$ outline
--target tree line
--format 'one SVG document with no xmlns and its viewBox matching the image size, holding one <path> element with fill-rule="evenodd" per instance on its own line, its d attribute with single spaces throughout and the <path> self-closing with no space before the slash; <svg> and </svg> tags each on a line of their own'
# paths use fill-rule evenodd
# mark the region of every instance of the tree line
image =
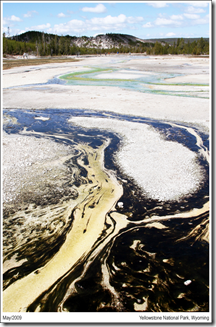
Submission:
<svg viewBox="0 0 216 327">
<path fill-rule="evenodd" d="M 190 54 L 194 55 L 209 54 L 209 41 L 202 38 L 192 41 L 181 38 L 178 38 L 177 41 L 172 44 L 162 41 L 151 42 L 131 41 L 126 45 L 119 43 L 114 45 L 108 49 L 105 49 L 95 45 L 88 47 L 88 38 L 83 36 L 82 38 L 86 38 L 86 43 L 82 46 L 78 46 L 73 42 L 76 37 L 72 37 L 68 35 L 62 36 L 37 32 L 27 32 L 32 36 L 23 41 L 20 36 L 9 38 L 3 35 L 3 55 L 23 55 L 23 53 L 30 53 L 40 56 L 78 55 L 96 54 L 117 53 L 141 53 L 149 55 L 183 54 Z M 27 41 L 31 39 L 31 43 Z"/>
<path fill-rule="evenodd" d="M 163 45 L 157 41 L 154 46 L 153 48 L 147 50 L 147 54 L 153 54 L 157 55 L 168 54 L 189 54 L 196 55 L 209 54 L 209 42 L 201 37 L 201 38 L 192 42 L 186 41 L 182 38 L 177 39 L 177 43 L 176 41 L 173 45 L 170 45 L 166 43 Z"/>
<path fill-rule="evenodd" d="M 34 43 L 30 43 L 13 40 L 10 39 L 3 36 L 3 55 L 9 54 L 10 55 L 23 55 L 23 53 L 35 53 L 36 51 L 36 47 Z"/>
</svg>

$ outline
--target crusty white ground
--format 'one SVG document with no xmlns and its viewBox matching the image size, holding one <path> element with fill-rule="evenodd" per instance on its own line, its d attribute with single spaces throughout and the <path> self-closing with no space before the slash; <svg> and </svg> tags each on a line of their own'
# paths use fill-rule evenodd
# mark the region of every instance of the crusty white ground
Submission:
<svg viewBox="0 0 216 327">
<path fill-rule="evenodd" d="M 172 96 L 156 94 L 151 94 L 125 90 L 120 88 L 107 86 L 59 85 L 33 86 L 38 83 L 45 83 L 53 77 L 69 73 L 84 71 L 93 67 L 108 68 L 117 68 L 126 79 L 128 69 L 138 72 L 142 75 L 163 72 L 183 74 L 180 76 L 166 81 L 170 83 L 207 83 L 209 79 L 209 58 L 195 58 L 184 56 L 153 56 L 149 58 L 117 56 L 97 56 L 89 58 L 84 58 L 76 62 L 57 64 L 50 64 L 32 67 L 19 67 L 3 71 L 3 108 L 38 109 L 52 108 L 57 109 L 80 109 L 104 111 L 109 111 L 122 114 L 178 122 L 184 122 L 188 124 L 196 124 L 208 131 L 210 124 L 210 99 Z M 169 199 L 179 197 L 183 194 L 188 194 L 197 188 L 201 179 L 200 167 L 195 163 L 195 155 L 179 144 L 164 141 L 144 125 L 134 123 L 126 128 L 124 124 L 115 122 L 119 127 L 109 126 L 114 130 L 124 135 L 127 142 L 118 155 L 118 159 L 125 171 L 140 183 L 147 194 L 159 199 Z M 8 164 L 17 163 L 13 158 L 13 151 L 8 147 L 4 146 L 4 154 L 8 159 Z M 179 91 L 191 91 L 191 86 L 167 86 L 167 89 Z M 23 154 L 34 148 L 30 145 L 17 148 L 17 156 L 24 150 Z M 206 86 L 202 90 L 197 86 L 197 95 L 207 93 Z M 13 189 L 13 183 L 8 189 L 4 187 L 6 198 Z M 10 178 L 10 174 L 4 171 L 5 179 Z M 128 131 L 133 127 L 135 129 L 129 135 Z M 87 120 L 82 119 L 83 123 L 87 124 Z M 21 172 L 23 165 L 18 165 Z M 33 87 L 25 87 L 31 83 Z M 18 88 L 9 88 L 15 86 L 21 86 Z M 109 127 L 107 119 L 105 125 Z M 15 177 L 10 181 L 16 181 Z M 31 173 L 26 171 L 26 175 Z"/>
<path fill-rule="evenodd" d="M 74 109 L 84 109 L 104 111 L 110 111 L 130 115 L 134 115 L 158 119 L 164 119 L 181 122 L 194 123 L 206 128 L 210 127 L 210 100 L 205 98 L 170 96 L 158 94 L 151 94 L 133 91 L 125 90 L 118 87 L 103 86 L 65 85 L 50 85 L 33 87 L 36 83 L 45 83 L 53 77 L 70 73 L 90 70 L 95 67 L 118 69 L 122 77 L 126 78 L 130 78 L 128 69 L 135 74 L 139 72 L 142 76 L 151 74 L 168 73 L 181 74 L 181 76 L 168 80 L 169 83 L 208 83 L 209 79 L 209 58 L 194 58 L 190 56 L 152 56 L 148 57 L 113 55 L 111 56 L 105 56 L 79 57 L 80 61 L 68 63 L 54 64 L 56 63 L 37 66 L 21 67 L 11 69 L 3 71 L 3 108 L 36 109 L 43 109 L 50 108 L 59 109 L 63 108 Z M 204 85 L 203 88 L 198 87 L 197 91 L 193 88 L 196 92 L 195 96 L 208 96 L 208 91 Z M 178 86 L 174 87 L 174 91 L 178 91 L 191 92 L 191 86 Z M 152 88 L 173 91 L 173 86 L 153 86 Z M 18 88 L 8 88 L 14 86 L 21 86 Z M 32 83 L 32 87 L 24 87 Z"/>
<path fill-rule="evenodd" d="M 2 197 L 3 203 L 12 201 L 23 192 L 28 192 L 29 188 L 36 191 L 41 187 L 46 184 L 48 180 L 52 177 L 52 181 L 56 187 L 61 186 L 57 184 L 61 181 L 61 177 L 65 175 L 67 171 L 67 167 L 59 159 L 68 155 L 72 151 L 69 147 L 44 138 L 37 138 L 33 136 L 15 135 L 8 135 L 7 133 L 3 133 L 3 156 L 2 160 L 3 168 L 3 199 Z"/>
<path fill-rule="evenodd" d="M 103 79 L 136 79 L 144 77 L 147 75 L 152 75 L 151 73 L 145 74 L 147 73 L 141 73 L 138 71 L 131 71 L 133 72 L 125 71 L 120 71 L 118 72 L 102 73 L 95 76 L 94 77 L 94 78 Z"/>
<path fill-rule="evenodd" d="M 88 128 L 98 128 L 112 131 L 121 135 L 124 141 L 121 150 L 117 153 L 116 157 L 119 164 L 125 173 L 130 177 L 134 179 L 137 184 L 141 187 L 146 195 L 151 198 L 163 201 L 178 200 L 182 197 L 190 194 L 197 190 L 202 180 L 202 169 L 196 161 L 196 154 L 178 142 L 167 141 L 154 129 L 146 124 L 123 121 L 112 119 L 96 118 L 78 117 L 74 117 L 69 120 L 72 123 Z"/>
</svg>

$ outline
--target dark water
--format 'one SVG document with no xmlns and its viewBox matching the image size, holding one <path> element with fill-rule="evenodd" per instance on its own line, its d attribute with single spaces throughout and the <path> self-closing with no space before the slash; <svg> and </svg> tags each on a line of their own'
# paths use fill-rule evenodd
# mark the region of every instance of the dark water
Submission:
<svg viewBox="0 0 216 327">
<path fill-rule="evenodd" d="M 68 123 L 67 120 L 73 116 L 110 118 L 131 121 L 148 124 L 156 129 L 168 140 L 177 141 L 197 153 L 199 149 L 196 143 L 196 138 L 183 128 L 173 126 L 167 122 L 104 112 L 90 112 L 83 110 L 48 110 L 5 110 L 4 113 L 17 118 L 17 124 L 7 123 L 3 127 L 8 134 L 19 133 L 25 127 L 27 131 L 33 131 L 43 133 L 53 138 L 56 142 L 63 142 L 61 138 L 55 136 L 65 135 L 64 142 L 69 144 L 87 144 L 94 148 L 101 146 L 107 138 L 111 141 L 105 152 L 105 168 L 116 172 L 117 177 L 123 185 L 123 196 L 118 200 L 124 203 L 124 208 L 117 208 L 118 212 L 127 216 L 128 225 L 106 243 L 100 252 L 89 262 L 93 249 L 83 257 L 63 276 L 53 285 L 41 295 L 28 307 L 28 311 L 35 311 L 40 305 L 40 311 L 50 312 L 57 311 L 89 312 L 102 311 L 118 311 L 131 312 L 139 309 L 152 312 L 167 311 L 209 311 L 209 296 L 208 292 L 209 278 L 209 244 L 201 237 L 208 225 L 208 212 L 201 213 L 194 217 L 178 218 L 172 219 L 173 214 L 186 212 L 194 208 L 202 208 L 209 194 L 209 169 L 208 164 L 202 157 L 198 160 L 203 169 L 205 179 L 198 191 L 184 198 L 180 201 L 165 202 L 153 200 L 145 197 L 134 181 L 124 174 L 114 160 L 115 156 L 121 145 L 121 137 L 113 133 L 106 131 L 81 128 Z M 64 229 L 61 237 L 46 242 L 46 252 L 43 246 L 37 249 L 36 257 L 19 267 L 8 270 L 4 276 L 6 288 L 16 280 L 15 275 L 19 274 L 19 278 L 44 265 L 60 248 L 70 227 L 71 221 Z M 171 216 L 161 222 L 164 228 L 160 229 L 144 221 L 156 215 L 162 217 Z M 72 170 L 76 167 L 82 177 L 87 178 L 87 171 L 77 163 L 79 152 L 68 165 Z M 203 140 L 203 144 L 208 147 L 208 136 L 194 127 Z M 109 285 L 104 285 L 104 266 L 109 274 Z M 35 120 L 38 116 L 48 117 L 47 121 Z M 33 247 L 29 251 L 26 245 L 25 255 L 32 255 Z M 77 187 L 82 183 L 82 179 L 76 179 Z M 189 285 L 183 284 L 187 280 L 191 280 Z M 114 228 L 116 223 L 110 215 Z M 72 291 L 66 294 L 71 285 Z M 87 157 L 85 162 L 88 166 Z M 6 215 L 4 219 L 10 218 Z"/>
<path fill-rule="evenodd" d="M 105 167 L 116 171 L 119 178 L 125 180 L 124 187 L 124 194 L 122 200 L 127 206 L 121 212 L 126 212 L 131 205 L 131 202 L 135 202 L 133 212 L 138 214 L 139 218 L 141 213 L 138 208 L 141 208 L 142 213 L 146 214 L 146 212 L 162 203 L 151 199 L 143 198 L 141 189 L 133 184 L 135 183 L 126 177 L 114 161 L 114 156 L 120 145 L 121 141 L 120 137 L 113 133 L 100 130 L 92 129 L 88 130 L 68 123 L 67 120 L 72 117 L 96 117 L 117 119 L 148 124 L 156 129 L 167 139 L 181 143 L 192 151 L 197 152 L 199 148 L 196 144 L 196 138 L 186 130 L 180 127 L 174 127 L 166 122 L 162 122 L 149 119 L 104 112 L 90 112 L 83 110 L 73 110 L 63 109 L 59 110 L 49 109 L 40 111 L 36 110 L 27 110 L 23 111 L 17 109 L 13 111 L 5 111 L 5 113 L 10 113 L 19 120 L 17 125 L 9 126 L 5 126 L 7 133 L 19 133 L 25 126 L 28 131 L 33 131 L 52 135 L 59 135 L 63 134 L 70 138 L 70 142 L 78 143 L 83 142 L 88 144 L 94 148 L 100 146 L 107 138 L 111 139 L 110 145 L 105 149 Z M 195 206 L 202 207 L 205 201 L 204 196 L 209 194 L 209 168 L 208 163 L 202 158 L 198 158 L 199 162 L 205 172 L 205 178 L 202 187 L 194 194 L 184 199 L 183 203 L 175 202 L 171 204 L 164 204 L 163 209 L 156 210 L 157 214 L 164 215 L 177 210 L 179 206 L 184 207 L 184 212 Z M 209 146 L 208 135 L 199 132 L 207 147 Z M 34 119 L 42 116 L 50 119 L 46 121 L 38 120 Z M 137 198 L 132 195 L 131 190 L 136 189 L 137 194 Z M 140 200 L 140 196 L 145 202 L 144 210 Z M 57 138 L 55 142 L 62 142 L 62 140 Z M 67 139 L 63 141 L 67 144 Z M 199 131 L 195 128 L 196 132 Z"/>
<path fill-rule="evenodd" d="M 115 289 L 119 297 L 121 304 L 120 308 L 113 303 L 111 294 L 101 287 L 101 262 L 106 256 L 108 248 L 97 258 L 92 266 L 77 283 L 76 294 L 72 294 L 64 304 L 65 308 L 69 311 L 120 311 L 130 312 L 134 311 L 134 303 L 142 304 L 144 302 L 143 298 L 147 299 L 148 305 L 147 311 L 153 312 L 162 311 L 189 311 L 193 309 L 195 302 L 201 311 L 208 311 L 208 290 L 206 286 L 208 283 L 208 248 L 207 244 L 197 242 L 193 244 L 195 238 L 191 237 L 186 241 L 178 242 L 178 239 L 186 235 L 194 228 L 189 224 L 191 220 L 183 223 L 181 219 L 175 222 L 174 227 L 171 222 L 166 222 L 167 230 L 160 230 L 156 228 L 148 228 L 143 225 L 121 233 L 109 249 L 111 249 L 107 262 L 110 273 L 110 283 Z M 130 248 L 134 241 L 139 241 L 139 247 L 135 250 Z M 184 280 L 193 279 L 192 283 L 188 286 L 184 285 Z M 203 221 L 203 216 L 196 221 L 196 223 Z M 167 258 L 171 261 L 167 263 L 162 261 Z M 180 294 L 184 294 L 183 298 Z"/>
</svg>

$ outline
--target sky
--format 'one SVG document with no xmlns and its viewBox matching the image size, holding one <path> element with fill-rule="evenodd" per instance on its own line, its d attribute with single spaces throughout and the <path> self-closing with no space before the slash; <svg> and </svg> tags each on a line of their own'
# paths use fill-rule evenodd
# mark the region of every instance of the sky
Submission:
<svg viewBox="0 0 216 327">
<path fill-rule="evenodd" d="M 2 4 L 2 32 L 6 32 L 6 36 L 15 36 L 31 30 L 60 35 L 83 36 L 95 36 L 99 34 L 114 33 L 119 33 L 133 35 L 142 39 L 182 37 L 210 37 L 210 31 L 211 1 L 151 1 L 147 2 L 139 1 L 108 1 L 102 2 L 94 1 L 90 2 L 74 1 L 63 1 L 59 2 L 51 1 L 47 2 L 37 1 L 29 1 L 19 2 L 5 1 L 0 3 Z"/>
</svg>

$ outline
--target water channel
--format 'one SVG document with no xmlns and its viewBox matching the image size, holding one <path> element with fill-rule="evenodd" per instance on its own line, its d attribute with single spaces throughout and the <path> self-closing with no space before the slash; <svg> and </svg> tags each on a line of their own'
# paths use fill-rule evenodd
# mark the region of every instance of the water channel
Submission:
<svg viewBox="0 0 216 327">
<path fill-rule="evenodd" d="M 71 109 L 25 110 L 4 110 L 5 122 L 2 129 L 9 135 L 24 135 L 30 138 L 45 139 L 68 146 L 69 153 L 62 163 L 68 170 L 61 182 L 63 193 L 55 191 L 51 183 L 45 198 L 35 194 L 26 194 L 16 203 L 4 204 L 3 230 L 4 262 L 15 257 L 20 264 L 6 270 L 3 277 L 4 289 L 3 295 L 4 311 L 50 312 L 145 311 L 156 312 L 209 311 L 209 246 L 208 242 L 209 220 L 208 202 L 209 198 L 209 144 L 208 135 L 195 126 L 104 112 Z M 147 134 L 151 132 L 168 148 L 172 145 L 184 152 L 179 153 L 191 156 L 194 167 L 179 188 L 184 187 L 187 179 L 195 180 L 193 188 L 184 189 L 174 197 L 169 194 L 161 198 L 143 181 L 143 185 L 130 169 L 121 164 L 127 161 L 129 141 L 136 147 L 140 139 L 130 139 L 134 129 L 143 128 Z M 157 186 L 155 181 L 163 164 L 163 153 L 161 153 L 150 184 Z M 144 170 L 144 157 L 135 155 L 133 162 Z M 154 146 L 146 141 L 145 156 L 152 154 Z M 180 174 L 181 157 L 176 162 L 176 172 Z M 128 131 L 127 139 L 124 135 L 125 127 Z M 164 181 L 162 188 L 169 189 Z M 125 157 L 122 163 L 119 154 Z M 175 185 L 174 179 L 170 185 Z"/>
</svg>

